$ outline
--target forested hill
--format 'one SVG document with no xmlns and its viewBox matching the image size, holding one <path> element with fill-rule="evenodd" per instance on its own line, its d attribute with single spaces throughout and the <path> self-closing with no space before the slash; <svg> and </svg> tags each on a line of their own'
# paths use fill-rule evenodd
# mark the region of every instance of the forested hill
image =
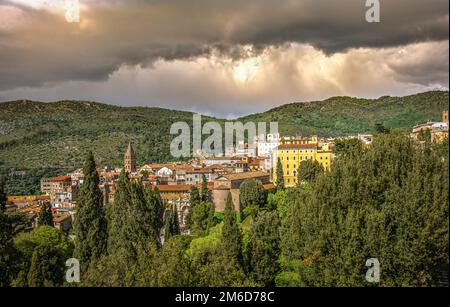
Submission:
<svg viewBox="0 0 450 307">
<path fill-rule="evenodd" d="M 169 132 L 171 124 L 178 121 L 192 122 L 192 113 L 158 108 L 136 107 L 121 107 L 85 101 L 63 101 L 51 103 L 29 101 L 0 102 L 0 167 L 30 168 L 65 167 L 70 167 L 79 165 L 89 150 L 94 152 L 100 165 L 120 165 L 128 142 L 132 142 L 138 154 L 138 163 L 169 159 L 169 148 L 172 137 Z"/>
<path fill-rule="evenodd" d="M 85 101 L 65 101 L 46 103 L 25 100 L 0 103 L 0 168 L 28 169 L 33 168 L 57 168 L 79 166 L 88 150 L 93 150 L 100 165 L 120 165 L 127 142 L 132 140 L 137 152 L 138 164 L 171 159 L 168 152 L 172 137 L 169 132 L 171 124 L 178 121 L 192 122 L 192 113 L 159 108 L 137 107 L 121 107 Z M 433 91 L 405 97 L 383 97 L 374 100 L 345 97 L 335 97 L 322 101 L 286 104 L 263 113 L 248 116 L 238 119 L 242 121 L 278 121 L 281 134 L 302 134 L 336 135 L 372 132 L 375 123 L 380 123 L 388 127 L 410 129 L 413 125 L 431 120 L 440 120 L 442 110 L 448 110 L 448 92 Z"/>
<path fill-rule="evenodd" d="M 409 129 L 415 125 L 429 121 L 441 121 L 442 111 L 448 110 L 448 91 L 432 91 L 403 97 L 384 96 L 377 99 L 366 99 L 346 97 L 334 97 L 321 101 L 286 104 L 263 113 L 251 115 L 241 118 L 242 121 L 278 121 L 281 133 L 289 135 L 303 134 L 315 134 L 327 136 L 372 132 L 375 124 L 379 123 L 391 128 L 404 128 Z"/>
</svg>

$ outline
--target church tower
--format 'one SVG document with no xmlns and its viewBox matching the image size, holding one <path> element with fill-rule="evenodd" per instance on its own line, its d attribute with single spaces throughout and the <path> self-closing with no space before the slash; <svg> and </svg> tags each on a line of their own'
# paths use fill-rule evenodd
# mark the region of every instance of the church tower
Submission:
<svg viewBox="0 0 450 307">
<path fill-rule="evenodd" d="M 136 172 L 136 159 L 134 150 L 130 142 L 128 146 L 127 150 L 124 156 L 124 164 L 125 170 L 127 173 L 131 173 Z"/>
</svg>

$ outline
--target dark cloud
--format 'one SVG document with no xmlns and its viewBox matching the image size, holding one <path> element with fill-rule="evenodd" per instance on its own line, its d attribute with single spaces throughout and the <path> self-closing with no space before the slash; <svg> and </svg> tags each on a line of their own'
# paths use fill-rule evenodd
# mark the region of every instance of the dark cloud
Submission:
<svg viewBox="0 0 450 307">
<path fill-rule="evenodd" d="M 366 8 L 363 0 L 331 0 L 327 1 L 307 0 L 230 0 L 178 0 L 150 1 L 126 0 L 105 1 L 81 0 L 87 7 L 82 12 L 82 23 L 69 25 L 64 19 L 63 12 L 14 4 L 21 9 L 12 25 L 0 23 L 0 90 L 26 86 L 36 87 L 68 80 L 105 80 L 122 65 L 137 65 L 150 68 L 156 60 L 193 59 L 219 52 L 225 57 L 239 59 L 249 55 L 243 45 L 253 45 L 253 54 L 272 46 L 280 46 L 292 42 L 312 45 L 329 55 L 355 48 L 365 47 L 376 48 L 399 46 L 419 42 L 448 40 L 449 2 L 445 0 L 407 0 L 381 1 L 381 24 L 369 24 L 364 19 Z M 12 1 L 0 1 L 0 20 L 12 11 L 1 10 L 11 6 Z M 408 68 L 396 67 L 400 71 Z"/>
</svg>

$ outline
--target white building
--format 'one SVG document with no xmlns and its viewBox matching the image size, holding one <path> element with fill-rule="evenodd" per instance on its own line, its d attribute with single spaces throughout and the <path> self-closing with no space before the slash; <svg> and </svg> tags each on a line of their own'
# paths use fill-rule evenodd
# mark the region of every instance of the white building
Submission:
<svg viewBox="0 0 450 307">
<path fill-rule="evenodd" d="M 261 157 L 271 157 L 273 149 L 280 145 L 280 137 L 279 133 L 275 133 L 277 134 L 267 134 L 264 138 L 264 134 L 258 136 L 257 141 L 257 155 Z"/>
</svg>

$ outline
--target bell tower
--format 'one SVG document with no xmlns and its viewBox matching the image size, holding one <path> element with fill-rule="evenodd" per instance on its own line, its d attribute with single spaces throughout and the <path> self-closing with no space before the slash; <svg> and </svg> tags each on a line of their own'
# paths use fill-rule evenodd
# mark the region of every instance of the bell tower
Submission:
<svg viewBox="0 0 450 307">
<path fill-rule="evenodd" d="M 128 146 L 127 150 L 124 156 L 124 166 L 125 170 L 127 173 L 131 173 L 136 172 L 136 159 L 134 150 L 130 142 Z"/>
</svg>

